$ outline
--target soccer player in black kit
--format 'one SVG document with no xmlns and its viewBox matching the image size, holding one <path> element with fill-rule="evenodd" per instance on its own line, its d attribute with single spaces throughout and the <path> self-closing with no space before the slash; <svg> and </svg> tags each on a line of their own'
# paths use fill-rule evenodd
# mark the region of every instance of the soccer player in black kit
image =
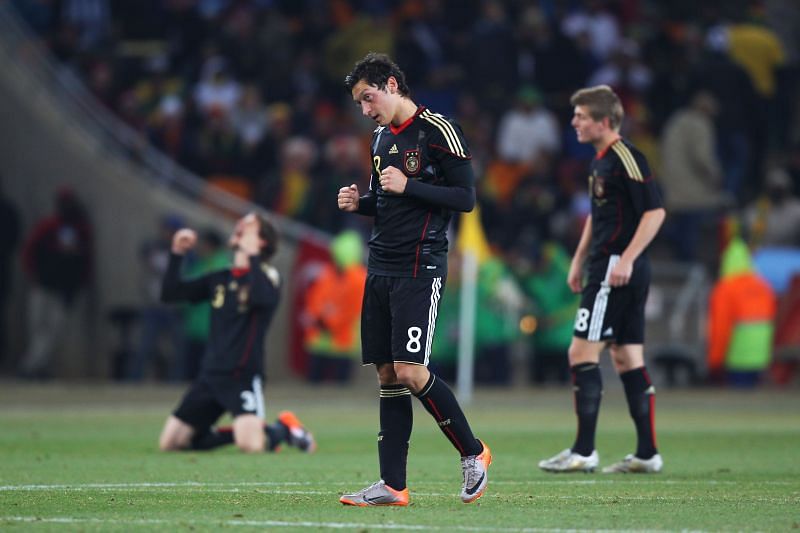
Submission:
<svg viewBox="0 0 800 533">
<path fill-rule="evenodd" d="M 464 503 L 473 502 L 483 494 L 487 484 L 487 471 L 492 457 L 489 448 L 475 437 L 455 397 L 446 383 L 427 370 L 436 317 L 447 271 L 447 228 L 453 211 L 471 211 L 475 202 L 474 180 L 469 150 L 459 126 L 449 119 L 416 104 L 411 100 L 403 71 L 385 54 L 371 53 L 357 63 L 345 80 L 345 85 L 363 114 L 378 123 L 371 141 L 372 172 L 369 190 L 361 196 L 356 185 L 340 188 L 337 206 L 342 210 L 374 217 L 361 322 L 363 364 L 375 364 L 380 385 L 380 427 L 378 446 L 381 479 L 369 487 L 340 498 L 341 503 L 348 505 L 409 505 L 406 478 L 407 455 L 412 427 L 412 394 L 417 397 L 461 456 L 463 479 L 461 498 Z"/>
<path fill-rule="evenodd" d="M 573 445 L 555 456 L 538 463 L 541 469 L 551 472 L 592 472 L 598 467 L 599 459 L 595 446 L 595 434 L 602 392 L 601 374 L 598 365 L 601 351 L 609 345 L 612 362 L 622 381 L 630 413 L 636 428 L 637 446 L 635 453 L 603 469 L 603 473 L 655 473 L 661 471 L 663 462 L 656 445 L 654 421 L 654 389 L 645 367 L 643 352 L 644 332 L 644 309 L 650 281 L 650 268 L 645 249 L 656 235 L 665 217 L 661 198 L 644 156 L 618 133 L 624 114 L 620 100 L 610 87 L 602 85 L 577 91 L 570 100 L 575 109 L 572 124 L 579 142 L 592 144 L 597 153 L 591 165 L 589 180 L 591 208 L 569 270 L 567 282 L 574 292 L 582 292 L 582 300 L 576 317 L 572 342 L 569 348 L 569 360 L 574 386 L 574 402 L 578 423 L 577 435 Z M 588 261 L 588 280 L 583 288 L 583 266 Z"/>
<path fill-rule="evenodd" d="M 313 437 L 290 410 L 282 412 L 274 424 L 265 425 L 262 381 L 264 338 L 279 300 L 280 278 L 276 269 L 267 263 L 276 250 L 277 234 L 272 224 L 252 212 L 238 221 L 229 243 L 234 253 L 232 268 L 187 280 L 181 279 L 180 273 L 183 256 L 196 245 L 197 235 L 193 230 L 186 228 L 178 230 L 173 237 L 172 252 L 162 286 L 162 301 L 167 302 L 193 302 L 209 301 L 212 308 L 208 350 L 199 375 L 174 412 L 167 420 L 160 436 L 159 445 L 162 451 L 187 450 L 206 450 L 233 443 L 244 452 L 275 451 L 282 442 L 306 452 L 314 452 L 316 445 Z M 212 428 L 213 424 L 227 411 L 233 416 L 232 428 Z"/>
</svg>

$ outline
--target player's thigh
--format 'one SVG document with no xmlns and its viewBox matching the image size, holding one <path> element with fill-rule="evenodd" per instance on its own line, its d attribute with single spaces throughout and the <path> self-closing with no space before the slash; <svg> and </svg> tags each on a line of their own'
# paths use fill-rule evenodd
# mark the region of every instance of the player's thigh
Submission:
<svg viewBox="0 0 800 533">
<path fill-rule="evenodd" d="M 159 440 L 159 449 L 162 451 L 172 451 L 185 449 L 189 447 L 192 439 L 195 434 L 195 429 L 190 425 L 178 418 L 174 415 L 170 415 L 167 419 L 162 430 Z"/>
<path fill-rule="evenodd" d="M 364 365 L 373 364 L 380 366 L 392 362 L 391 328 L 392 324 L 392 313 L 390 305 L 390 295 L 392 291 L 392 283 L 394 278 L 369 274 L 366 281 L 362 305 L 361 326 L 362 361 Z"/>
<path fill-rule="evenodd" d="M 644 366 L 643 344 L 628 344 L 622 345 L 612 344 L 610 348 L 611 358 L 616 371 L 619 374 Z"/>
<path fill-rule="evenodd" d="M 398 278 L 391 296 L 392 326 L 392 353 L 395 363 L 406 363 L 427 366 L 429 362 L 437 315 L 444 286 L 444 278 Z"/>
<path fill-rule="evenodd" d="M 201 377 L 195 381 L 181 400 L 178 406 L 173 412 L 173 416 L 185 424 L 193 428 L 195 433 L 200 433 L 211 427 L 226 410 L 217 399 L 212 383 L 206 378 Z"/>
<path fill-rule="evenodd" d="M 216 399 L 234 418 L 246 415 L 252 415 L 264 420 L 265 412 L 262 379 L 260 375 L 252 374 L 238 377 L 224 377 L 216 378 L 212 381 L 212 385 Z"/>
<path fill-rule="evenodd" d="M 241 450 L 248 453 L 255 453 L 265 451 L 266 441 L 263 419 L 253 414 L 242 414 L 235 417 L 233 421 L 233 432 L 235 445 Z"/>
<path fill-rule="evenodd" d="M 568 350 L 569 363 L 571 367 L 581 364 L 590 363 L 599 364 L 599 357 L 606 344 L 605 342 L 595 342 L 574 336 Z"/>
</svg>

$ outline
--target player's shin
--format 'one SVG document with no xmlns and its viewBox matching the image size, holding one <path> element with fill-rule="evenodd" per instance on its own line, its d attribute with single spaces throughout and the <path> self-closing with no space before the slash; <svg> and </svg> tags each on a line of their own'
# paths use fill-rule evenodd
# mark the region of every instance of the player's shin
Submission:
<svg viewBox="0 0 800 533">
<path fill-rule="evenodd" d="M 441 430 L 463 457 L 478 455 L 482 452 L 483 446 L 479 440 L 475 438 L 463 412 L 454 395 L 445 382 L 431 373 L 428 381 L 417 396 L 425 408 L 435 419 Z"/>
<path fill-rule="evenodd" d="M 402 490 L 406 488 L 406 473 L 408 449 L 413 423 L 413 411 L 411 401 L 411 394 L 408 388 L 400 384 L 393 385 L 382 385 L 380 389 L 380 431 L 378 437 L 378 447 L 381 478 L 388 486 L 396 490 Z"/>
</svg>

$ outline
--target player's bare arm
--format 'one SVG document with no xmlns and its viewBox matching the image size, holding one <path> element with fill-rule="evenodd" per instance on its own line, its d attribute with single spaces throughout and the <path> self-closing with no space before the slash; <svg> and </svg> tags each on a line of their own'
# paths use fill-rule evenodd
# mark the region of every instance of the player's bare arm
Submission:
<svg viewBox="0 0 800 533">
<path fill-rule="evenodd" d="M 610 285 L 614 287 L 623 286 L 629 282 L 633 271 L 633 264 L 642 252 L 649 244 L 658 232 L 665 218 L 665 209 L 660 208 L 647 211 L 643 214 L 631 241 L 610 273 L 609 280 Z"/>
<path fill-rule="evenodd" d="M 183 255 L 194 247 L 197 241 L 197 233 L 193 230 L 188 228 L 184 228 L 179 230 L 174 234 L 172 244 L 172 252 L 178 255 Z"/>
<path fill-rule="evenodd" d="M 346 212 L 354 212 L 358 210 L 359 202 L 359 192 L 356 184 L 352 184 L 349 186 L 340 188 L 338 195 L 337 201 L 339 209 Z"/>
</svg>

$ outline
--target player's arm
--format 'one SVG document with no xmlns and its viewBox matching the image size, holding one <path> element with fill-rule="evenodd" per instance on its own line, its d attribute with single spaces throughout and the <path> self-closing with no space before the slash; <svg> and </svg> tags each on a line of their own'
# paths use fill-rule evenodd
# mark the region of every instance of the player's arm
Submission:
<svg viewBox="0 0 800 533">
<path fill-rule="evenodd" d="M 367 194 L 360 196 L 357 185 L 352 183 L 350 186 L 340 188 L 337 199 L 338 209 L 348 212 L 353 212 L 369 216 L 376 216 L 377 197 L 371 189 Z"/>
<path fill-rule="evenodd" d="M 415 180 L 407 180 L 405 188 L 405 194 L 422 200 L 430 204 L 457 211 L 468 212 L 472 210 L 475 204 L 474 174 L 470 160 L 464 159 L 448 158 L 442 163 L 446 185 L 434 185 Z"/>
<path fill-rule="evenodd" d="M 590 214 L 586 219 L 579 242 L 577 246 L 571 262 L 567 278 L 567 283 L 574 293 L 579 293 L 582 289 L 583 265 L 588 255 L 591 240 L 592 226 L 592 219 Z"/>
<path fill-rule="evenodd" d="M 177 231 L 174 236 L 168 266 L 163 279 L 161 291 L 161 301 L 166 303 L 185 302 L 199 302 L 208 298 L 208 276 L 187 280 L 182 279 L 180 274 L 184 255 L 196 245 L 197 235 L 193 230 L 185 228 Z"/>
<path fill-rule="evenodd" d="M 611 286 L 622 286 L 627 284 L 632 276 L 633 264 L 657 234 L 665 218 L 666 213 L 664 208 L 657 208 L 645 212 L 642 216 L 633 237 L 631 241 L 621 255 L 619 260 L 609 275 L 609 282 Z"/>
<path fill-rule="evenodd" d="M 620 157 L 626 177 L 625 182 L 635 211 L 640 214 L 640 219 L 635 232 L 630 242 L 621 255 L 620 259 L 609 274 L 609 282 L 611 286 L 623 286 L 629 282 L 633 271 L 633 264 L 655 237 L 664 221 L 666 214 L 660 193 L 644 156 L 638 152 L 629 152 L 626 157 Z"/>
</svg>

